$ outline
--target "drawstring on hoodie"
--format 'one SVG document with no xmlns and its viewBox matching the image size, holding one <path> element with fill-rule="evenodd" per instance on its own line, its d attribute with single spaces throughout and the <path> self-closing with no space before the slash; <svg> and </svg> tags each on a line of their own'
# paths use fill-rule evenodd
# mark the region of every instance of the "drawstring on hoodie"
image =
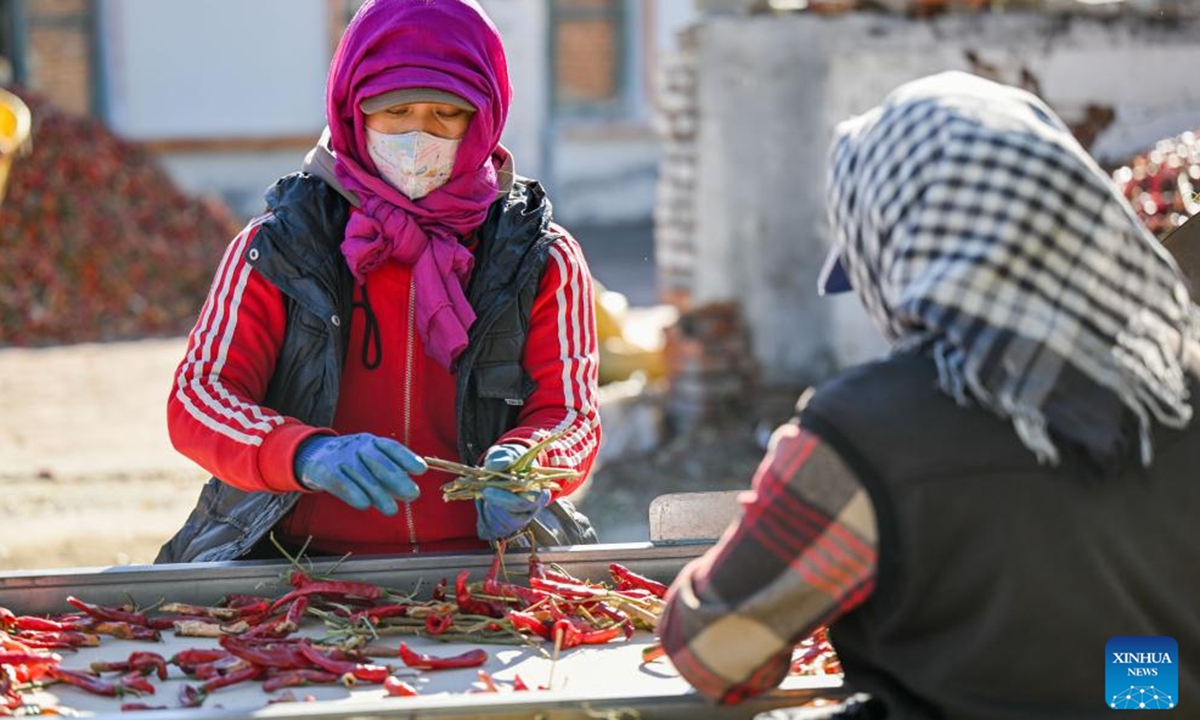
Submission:
<svg viewBox="0 0 1200 720">
<path fill-rule="evenodd" d="M 364 326 L 363 341 L 361 351 L 361 359 L 365 369 L 372 370 L 378 368 L 382 360 L 382 347 L 380 327 L 369 301 L 366 284 L 360 285 L 362 297 L 362 302 L 352 302 L 351 307 L 352 314 L 354 308 L 361 308 L 364 313 Z M 374 344 L 374 355 L 372 359 L 371 348 Z"/>
</svg>

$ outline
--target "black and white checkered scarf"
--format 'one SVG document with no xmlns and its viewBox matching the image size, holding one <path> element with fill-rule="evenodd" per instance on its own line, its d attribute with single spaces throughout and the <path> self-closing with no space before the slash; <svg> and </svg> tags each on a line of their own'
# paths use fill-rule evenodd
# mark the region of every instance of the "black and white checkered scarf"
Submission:
<svg viewBox="0 0 1200 720">
<path fill-rule="evenodd" d="M 1103 472 L 1139 444 L 1144 466 L 1152 460 L 1151 431 L 1154 421 L 1179 429 L 1191 420 L 1187 375 L 1194 372 L 1200 320 L 1176 264 L 1140 223 L 1107 178 L 1048 107 L 1032 94 L 955 71 L 901 85 L 877 109 L 838 126 L 831 158 L 829 184 L 830 225 L 852 285 L 897 352 L 927 351 L 936 359 L 941 388 L 962 404 L 976 403 L 1011 420 L 1022 442 L 1043 462 L 1061 462 L 1061 440 L 1075 445 Z"/>
</svg>

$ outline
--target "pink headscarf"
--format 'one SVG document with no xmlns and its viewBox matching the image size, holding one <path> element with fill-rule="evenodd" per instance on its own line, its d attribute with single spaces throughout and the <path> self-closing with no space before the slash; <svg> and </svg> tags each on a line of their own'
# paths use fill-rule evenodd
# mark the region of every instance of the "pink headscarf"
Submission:
<svg viewBox="0 0 1200 720">
<path fill-rule="evenodd" d="M 392 259 L 413 266 L 417 329 L 431 357 L 448 369 L 467 344 L 467 332 L 476 317 L 462 289 L 471 272 L 473 257 L 459 239 L 482 224 L 499 190 L 498 171 L 504 150 L 498 145 L 512 98 L 506 59 L 499 32 L 474 0 L 367 0 L 351 20 L 332 60 L 327 85 L 327 114 L 338 179 L 361 200 L 361 212 L 352 213 L 341 248 L 355 278 L 361 283 L 367 274 Z M 449 182 L 415 202 L 382 180 L 366 149 L 364 117 L 359 104 L 366 98 L 403 88 L 431 88 L 451 92 L 478 108 L 460 145 Z"/>
</svg>

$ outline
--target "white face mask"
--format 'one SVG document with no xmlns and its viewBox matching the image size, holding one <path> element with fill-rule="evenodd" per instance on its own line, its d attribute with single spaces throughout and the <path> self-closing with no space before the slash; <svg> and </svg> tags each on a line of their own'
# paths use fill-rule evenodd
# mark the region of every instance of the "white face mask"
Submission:
<svg viewBox="0 0 1200 720">
<path fill-rule="evenodd" d="M 367 127 L 366 131 L 368 152 L 383 178 L 412 201 L 419 199 L 448 182 L 453 169 L 456 155 L 461 139 L 445 139 L 425 132 L 415 131 L 399 134 L 386 134 Z"/>
</svg>

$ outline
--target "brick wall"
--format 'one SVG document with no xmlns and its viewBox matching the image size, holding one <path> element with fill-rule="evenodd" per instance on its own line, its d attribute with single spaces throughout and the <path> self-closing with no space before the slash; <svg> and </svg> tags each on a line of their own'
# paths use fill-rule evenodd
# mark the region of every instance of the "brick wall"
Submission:
<svg viewBox="0 0 1200 720">
<path fill-rule="evenodd" d="M 93 9 L 91 0 L 37 0 L 25 4 L 28 13 L 26 47 L 27 84 L 64 110 L 80 114 L 89 114 L 91 110 L 91 21 Z"/>
</svg>

